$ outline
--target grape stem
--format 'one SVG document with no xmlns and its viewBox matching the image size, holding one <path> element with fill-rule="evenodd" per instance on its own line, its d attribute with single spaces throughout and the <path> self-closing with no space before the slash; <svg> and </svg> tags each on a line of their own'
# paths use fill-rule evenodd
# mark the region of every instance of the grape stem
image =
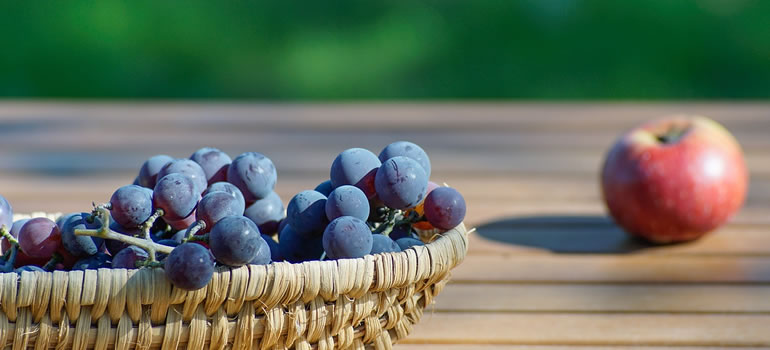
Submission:
<svg viewBox="0 0 770 350">
<path fill-rule="evenodd" d="M 58 263 L 62 261 L 63 261 L 63 257 L 57 252 L 55 252 L 52 256 L 51 258 L 42 268 L 47 271 L 53 271 Z"/>
<path fill-rule="evenodd" d="M 148 260 L 141 261 L 137 261 L 136 265 L 138 269 L 139 268 L 144 267 L 149 267 L 153 268 L 158 267 L 162 267 L 163 265 L 161 262 L 157 261 L 152 261 Z"/>
<path fill-rule="evenodd" d="M 375 229 L 374 233 L 379 234 L 389 235 L 389 234 L 393 229 L 396 225 L 395 221 L 396 215 L 402 212 L 399 210 L 389 210 L 388 215 L 384 223 L 379 226 Z"/>
<path fill-rule="evenodd" d="M 12 271 L 15 264 L 16 259 L 18 251 L 20 250 L 20 246 L 18 242 L 8 231 L 5 225 L 0 226 L 0 236 L 6 238 L 11 244 L 11 249 L 3 253 L 3 258 L 5 261 L 0 267 L 3 272 L 8 272 Z"/>
<path fill-rule="evenodd" d="M 7 230 L 5 225 L 3 225 L 0 229 L 0 235 L 2 235 L 2 237 L 7 239 L 12 245 L 18 246 L 19 244 L 18 240 L 10 234 Z"/>
<path fill-rule="evenodd" d="M 142 223 L 139 227 L 144 234 L 144 239 L 148 239 L 148 240 L 152 241 L 152 236 L 150 236 L 150 230 L 152 229 L 152 225 L 154 225 L 156 220 L 164 214 L 163 209 L 156 209 L 154 213 Z"/>
<path fill-rule="evenodd" d="M 96 237 L 100 238 L 120 241 L 143 249 L 148 252 L 148 260 L 155 261 L 155 253 L 160 253 L 169 254 L 173 249 L 173 247 L 157 244 L 147 237 L 143 238 L 134 237 L 116 232 L 109 229 L 110 223 L 110 213 L 104 206 L 98 206 L 93 210 L 93 214 L 99 216 L 103 225 L 98 229 L 76 229 L 74 234 Z M 163 214 L 161 213 L 155 219 Z"/>
<path fill-rule="evenodd" d="M 193 235 L 184 239 L 182 242 L 183 243 L 200 241 L 201 242 L 206 242 L 206 244 L 209 240 L 209 234 L 204 234 L 202 235 Z"/>
<path fill-rule="evenodd" d="M 5 252 L 7 253 L 3 256 L 5 259 L 5 266 L 10 266 L 11 271 L 12 270 L 17 256 L 17 253 L 20 249 L 18 244 L 13 244 L 9 252 Z"/>
<path fill-rule="evenodd" d="M 416 222 L 420 221 L 424 218 L 415 211 L 411 211 L 405 217 L 402 211 L 398 210 L 389 210 L 388 217 L 385 222 L 377 227 L 373 232 L 379 234 L 389 235 L 395 227 L 402 225 L 408 224 L 412 224 Z"/>
<path fill-rule="evenodd" d="M 193 240 L 193 237 L 201 230 L 205 229 L 206 225 L 204 221 L 202 220 L 198 220 L 189 227 L 188 227 L 186 235 L 182 242 L 183 243 Z"/>
</svg>

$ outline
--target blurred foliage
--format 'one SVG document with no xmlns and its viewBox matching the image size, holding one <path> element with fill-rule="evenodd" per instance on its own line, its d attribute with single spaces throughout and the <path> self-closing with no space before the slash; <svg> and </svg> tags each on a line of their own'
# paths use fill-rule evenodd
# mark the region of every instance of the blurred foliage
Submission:
<svg viewBox="0 0 770 350">
<path fill-rule="evenodd" d="M 550 0 L 318 1 L 3 1 L 0 5 L 0 97 L 248 98 L 286 100 L 303 99 L 503 98 L 552 99 L 764 98 L 770 97 L 770 1 L 728 0 Z"/>
</svg>

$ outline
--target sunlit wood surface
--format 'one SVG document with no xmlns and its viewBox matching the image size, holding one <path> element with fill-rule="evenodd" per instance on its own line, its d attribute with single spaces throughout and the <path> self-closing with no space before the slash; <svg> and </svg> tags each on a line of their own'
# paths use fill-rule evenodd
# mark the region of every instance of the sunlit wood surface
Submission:
<svg viewBox="0 0 770 350">
<path fill-rule="evenodd" d="M 467 224 L 479 229 L 471 238 L 470 251 L 464 263 L 456 269 L 450 283 L 411 334 L 395 348 L 404 350 L 477 349 L 491 350 L 616 349 L 770 348 L 770 104 L 753 103 L 675 104 L 398 104 L 286 105 L 219 103 L 123 103 L 1 102 L 0 107 L 0 193 L 10 200 L 16 212 L 89 210 L 92 202 L 106 202 L 114 189 L 132 181 L 144 159 L 159 153 L 185 158 L 201 146 L 217 146 L 233 156 L 249 150 L 267 154 L 279 168 L 278 192 L 286 203 L 297 191 L 313 188 L 328 177 L 329 165 L 338 152 L 351 147 L 365 147 L 376 153 L 389 142 L 405 139 L 421 144 L 432 159 L 433 181 L 447 183 L 463 192 L 468 205 Z M 750 193 L 744 209 L 725 227 L 695 243 L 654 248 L 629 238 L 607 218 L 599 195 L 598 172 L 603 155 L 619 134 L 643 121 L 674 113 L 701 114 L 717 119 L 734 133 L 743 146 L 751 173 Z"/>
</svg>

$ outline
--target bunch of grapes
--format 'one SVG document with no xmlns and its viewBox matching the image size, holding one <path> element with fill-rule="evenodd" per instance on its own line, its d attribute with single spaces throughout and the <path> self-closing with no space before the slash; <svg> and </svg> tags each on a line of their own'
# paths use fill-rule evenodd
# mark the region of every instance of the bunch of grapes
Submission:
<svg viewBox="0 0 770 350">
<path fill-rule="evenodd" d="M 461 195 L 452 188 L 439 186 L 429 181 L 430 162 L 423 149 L 412 143 L 403 141 L 390 144 L 377 156 L 365 149 L 355 148 L 340 153 L 332 163 L 329 179 L 312 190 L 303 191 L 293 196 L 285 211 L 282 200 L 274 191 L 277 175 L 273 161 L 260 153 L 248 152 L 231 159 L 225 152 L 209 147 L 198 150 L 188 159 L 175 159 L 166 155 L 156 155 L 144 162 L 133 184 L 118 188 L 107 203 L 95 206 L 92 212 L 64 214 L 56 222 L 43 217 L 13 221 L 13 210 L 8 202 L 0 195 L 0 228 L 3 258 L 0 262 L 0 272 L 42 271 L 77 269 L 162 267 L 171 283 L 180 288 L 194 290 L 206 286 L 212 277 L 217 265 L 237 267 L 249 264 L 267 264 L 273 261 L 299 262 L 308 260 L 356 258 L 369 254 L 401 251 L 415 245 L 422 245 L 416 230 L 445 231 L 457 226 L 465 216 L 465 204 Z"/>
<path fill-rule="evenodd" d="M 410 247 L 423 244 L 418 235 L 419 230 L 430 232 L 449 230 L 460 224 L 464 218 L 466 209 L 463 197 L 454 188 L 440 187 L 429 180 L 431 169 L 429 157 L 421 147 L 411 142 L 401 141 L 387 145 L 378 156 L 366 149 L 354 148 L 343 151 L 333 160 L 330 171 L 330 179 L 319 184 L 315 189 L 300 192 L 288 202 L 286 219 L 282 223 L 278 242 L 279 258 L 292 262 L 298 262 L 322 258 L 331 259 L 358 258 L 370 254 L 401 251 Z"/>
</svg>

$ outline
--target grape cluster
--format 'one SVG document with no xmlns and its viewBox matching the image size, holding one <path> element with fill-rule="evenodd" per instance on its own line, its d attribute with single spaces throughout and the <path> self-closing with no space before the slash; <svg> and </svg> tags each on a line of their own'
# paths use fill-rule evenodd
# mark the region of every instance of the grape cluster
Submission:
<svg viewBox="0 0 770 350">
<path fill-rule="evenodd" d="M 377 155 L 363 148 L 353 148 L 342 151 L 333 161 L 330 170 L 330 179 L 322 182 L 312 190 L 305 190 L 295 195 L 288 203 L 286 217 L 279 232 L 278 246 L 281 259 L 297 262 L 322 258 L 329 259 L 358 258 L 368 254 L 398 252 L 423 243 L 419 238 L 418 231 L 439 232 L 449 230 L 460 224 L 465 217 L 465 203 L 458 191 L 448 187 L 440 187 L 429 180 L 431 169 L 429 157 L 421 147 L 408 141 L 400 141 L 388 145 Z"/>
<path fill-rule="evenodd" d="M 3 258 L 0 262 L 0 272 L 42 271 L 77 269 L 163 267 L 168 279 L 179 288 L 194 290 L 204 287 L 211 279 L 217 265 L 238 267 L 249 264 L 267 264 L 273 261 L 301 262 L 310 260 L 356 258 L 369 254 L 398 252 L 423 243 L 417 234 L 418 230 L 447 231 L 461 223 L 465 214 L 465 204 L 461 195 L 452 188 L 439 186 L 429 180 L 431 162 L 423 149 L 411 142 L 401 141 L 386 146 L 378 156 L 363 148 L 354 148 L 343 151 L 332 161 L 329 180 L 323 181 L 313 190 L 302 191 L 291 198 L 284 210 L 283 200 L 274 192 L 278 173 L 272 161 L 261 153 L 247 152 L 233 158 L 215 148 L 205 147 L 193 153 L 189 159 L 176 159 L 166 155 L 155 155 L 143 163 L 133 184 L 118 188 L 105 204 L 97 205 L 92 212 L 66 214 L 54 221 L 43 217 L 13 221 L 13 210 L 9 202 L 0 195 L 0 228 Z"/>
</svg>

